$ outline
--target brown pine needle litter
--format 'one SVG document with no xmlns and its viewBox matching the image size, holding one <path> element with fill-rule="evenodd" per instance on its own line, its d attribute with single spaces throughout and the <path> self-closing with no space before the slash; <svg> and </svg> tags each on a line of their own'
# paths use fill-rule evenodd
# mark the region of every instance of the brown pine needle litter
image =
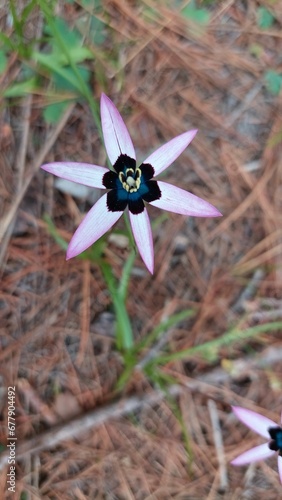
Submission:
<svg viewBox="0 0 282 500">
<path fill-rule="evenodd" d="M 41 116 L 46 102 L 46 70 L 41 68 L 41 84 L 26 95 L 7 100 L 3 96 L 0 112 L 0 268 L 0 334 L 1 484 L 2 498 L 33 499 L 160 499 L 197 500 L 262 499 L 275 500 L 282 496 L 275 459 L 249 467 L 231 467 L 230 460 L 261 441 L 231 414 L 230 404 L 247 407 L 279 422 L 282 405 L 282 331 L 278 326 L 250 338 L 211 349 L 208 355 L 197 354 L 161 365 L 160 372 L 175 381 L 165 392 L 145 376 L 141 359 L 121 393 L 115 386 L 123 371 L 123 361 L 114 344 L 114 316 L 110 298 L 99 267 L 89 261 L 75 259 L 65 262 L 65 252 L 50 235 L 44 214 L 51 216 L 61 237 L 68 241 L 91 203 L 55 189 L 53 178 L 38 170 L 42 162 L 67 160 L 106 165 L 105 153 L 88 104 L 82 99 L 71 100 L 55 124 L 48 124 Z M 163 143 L 189 129 L 200 129 L 192 144 L 168 170 L 164 179 L 209 201 L 223 213 L 222 219 L 196 219 L 170 214 L 154 228 L 155 272 L 151 277 L 137 255 L 126 303 L 137 342 L 144 338 L 154 327 L 175 313 L 191 307 L 196 314 L 166 332 L 164 338 L 143 354 L 147 359 L 195 347 L 217 339 L 234 328 L 244 331 L 262 324 L 282 321 L 282 112 L 281 91 L 270 88 L 269 71 L 282 78 L 282 7 L 280 2 L 231 1 L 191 2 L 126 1 L 108 0 L 94 17 L 105 26 L 106 34 L 99 47 L 83 33 L 85 43 L 95 55 L 89 62 L 92 95 L 98 101 L 104 90 L 122 112 L 141 160 Z M 16 495 L 7 491 L 7 388 L 15 385 L 16 429 L 17 434 Z M 56 13 L 73 29 L 92 11 L 85 3 L 60 1 Z M 11 87 L 20 74 L 23 55 L 11 52 L 0 78 L 1 95 Z M 106 257 L 118 278 L 128 254 L 127 244 L 114 237 L 107 246 Z M 200 25 L 183 13 L 190 4 L 209 13 L 209 23 Z M 14 28 L 9 21 L 9 6 L 0 7 L 0 31 L 11 38 Z M 24 29 L 27 41 L 34 27 L 44 21 L 41 11 L 34 9 Z M 274 19 L 264 27 L 261 9 L 266 9 Z M 160 212 L 149 206 L 151 220 L 157 219 Z M 16 2 L 19 13 L 25 2 Z"/>
</svg>

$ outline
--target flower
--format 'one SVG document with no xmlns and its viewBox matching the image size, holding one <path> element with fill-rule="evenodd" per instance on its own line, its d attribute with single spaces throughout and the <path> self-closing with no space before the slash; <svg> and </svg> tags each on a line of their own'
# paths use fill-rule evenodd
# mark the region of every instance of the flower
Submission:
<svg viewBox="0 0 282 500">
<path fill-rule="evenodd" d="M 74 257 L 82 252 L 94 243 L 114 225 L 128 206 L 130 221 L 134 237 L 141 256 L 150 272 L 153 273 L 154 261 L 153 243 L 151 229 L 148 214 L 143 201 L 162 209 L 185 215 L 204 217 L 214 217 L 222 215 L 217 209 L 207 202 L 192 194 L 165 182 L 155 180 L 154 176 L 164 171 L 184 150 L 196 135 L 197 130 L 188 131 L 174 138 L 159 148 L 146 159 L 140 166 L 136 166 L 136 157 L 134 147 L 125 123 L 112 101 L 103 93 L 101 99 L 101 116 L 102 128 L 106 150 L 109 158 L 113 166 L 113 170 L 97 165 L 69 162 L 60 162 L 45 164 L 40 168 L 59 177 L 92 187 L 110 190 L 96 202 L 87 214 L 75 232 L 69 244 L 67 251 L 67 259 Z"/>
<path fill-rule="evenodd" d="M 247 426 L 263 437 L 268 439 L 268 442 L 250 449 L 231 461 L 231 465 L 242 465 L 266 459 L 272 456 L 278 451 L 278 468 L 280 480 L 282 484 L 282 427 L 277 425 L 274 421 L 255 412 L 241 407 L 232 406 L 232 410 L 241 421 Z M 282 414 L 281 416 L 281 424 L 282 422 Z"/>
</svg>

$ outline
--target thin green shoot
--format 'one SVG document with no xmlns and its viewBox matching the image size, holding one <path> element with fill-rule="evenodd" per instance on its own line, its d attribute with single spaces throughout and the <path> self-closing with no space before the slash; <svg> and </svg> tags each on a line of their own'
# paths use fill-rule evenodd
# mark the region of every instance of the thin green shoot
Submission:
<svg viewBox="0 0 282 500">
<path fill-rule="evenodd" d="M 262 334 L 282 329 L 282 322 L 280 321 L 253 326 L 243 330 L 235 328 L 227 332 L 220 337 L 211 341 L 209 341 L 203 344 L 170 354 L 159 356 L 152 361 L 153 364 L 162 365 L 176 360 L 187 359 L 196 356 L 201 356 L 208 359 L 211 358 L 214 360 L 219 356 L 219 352 L 222 347 L 226 346 L 230 347 L 235 344 L 242 343 L 260 336 Z"/>
<path fill-rule="evenodd" d="M 88 86 L 83 79 L 80 73 L 69 52 L 68 47 L 65 42 L 54 21 L 52 13 L 49 8 L 47 4 L 42 0 L 38 0 L 39 5 L 47 20 L 50 29 L 54 37 L 57 41 L 63 53 L 66 57 L 69 64 L 73 71 L 76 76 L 79 87 L 81 94 L 85 97 L 88 102 L 93 115 L 94 120 L 96 125 L 101 139 L 103 139 L 98 109 L 98 105 L 92 95 Z"/>
</svg>

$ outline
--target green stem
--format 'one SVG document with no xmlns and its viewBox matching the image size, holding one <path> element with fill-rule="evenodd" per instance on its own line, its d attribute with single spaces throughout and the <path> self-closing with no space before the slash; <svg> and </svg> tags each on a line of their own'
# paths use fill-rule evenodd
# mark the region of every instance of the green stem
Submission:
<svg viewBox="0 0 282 500">
<path fill-rule="evenodd" d="M 111 295 L 112 300 L 116 315 L 117 322 L 116 329 L 116 340 L 117 348 L 122 351 L 127 351 L 133 348 L 133 335 L 130 318 L 129 318 L 123 298 L 119 292 L 118 289 L 117 283 L 112 273 L 110 265 L 105 262 L 101 262 L 101 269 L 103 273 L 109 291 Z"/>
</svg>

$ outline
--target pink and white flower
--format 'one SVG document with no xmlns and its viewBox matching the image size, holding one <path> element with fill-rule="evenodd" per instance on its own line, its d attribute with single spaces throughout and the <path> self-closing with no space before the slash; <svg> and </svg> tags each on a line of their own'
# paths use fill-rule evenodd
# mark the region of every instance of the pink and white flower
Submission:
<svg viewBox="0 0 282 500">
<path fill-rule="evenodd" d="M 118 220 L 128 207 L 130 221 L 134 237 L 141 256 L 149 271 L 153 273 L 154 261 L 153 242 L 149 218 L 144 202 L 165 210 L 189 216 L 208 217 L 216 217 L 221 215 L 219 211 L 209 203 L 190 193 L 165 182 L 155 180 L 154 176 L 162 172 L 173 163 L 195 137 L 197 130 L 188 131 L 174 138 L 159 148 L 153 153 L 138 167 L 136 163 L 135 150 L 126 126 L 120 114 L 113 103 L 106 95 L 102 93 L 101 100 L 101 118 L 104 141 L 108 156 L 113 166 L 113 170 L 98 165 L 70 162 L 60 162 L 45 164 L 41 168 L 59 177 L 92 187 L 108 190 L 89 211 L 75 232 L 69 244 L 67 251 L 67 259 L 74 257 L 84 251 L 109 230 Z"/>
<path fill-rule="evenodd" d="M 282 484 L 282 427 L 276 424 L 274 421 L 255 412 L 241 407 L 232 406 L 232 410 L 241 421 L 248 427 L 260 435 L 268 440 L 268 442 L 250 449 L 240 455 L 231 461 L 231 465 L 243 465 L 262 460 L 264 460 L 274 455 L 278 452 L 278 468 L 280 480 Z M 282 422 L 282 414 L 281 416 L 281 424 Z"/>
</svg>

